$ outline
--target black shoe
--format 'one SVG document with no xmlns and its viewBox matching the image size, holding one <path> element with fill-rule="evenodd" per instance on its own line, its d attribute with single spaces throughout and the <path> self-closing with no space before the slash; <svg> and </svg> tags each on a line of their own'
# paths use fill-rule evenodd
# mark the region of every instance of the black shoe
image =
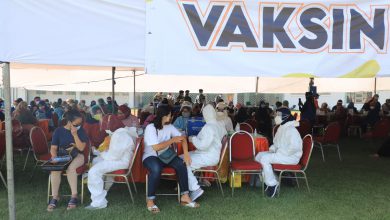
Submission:
<svg viewBox="0 0 390 220">
<path fill-rule="evenodd" d="M 274 198 L 276 196 L 279 186 L 279 184 L 278 184 L 274 186 L 268 186 L 266 192 L 267 197 L 272 198 Z"/>
</svg>

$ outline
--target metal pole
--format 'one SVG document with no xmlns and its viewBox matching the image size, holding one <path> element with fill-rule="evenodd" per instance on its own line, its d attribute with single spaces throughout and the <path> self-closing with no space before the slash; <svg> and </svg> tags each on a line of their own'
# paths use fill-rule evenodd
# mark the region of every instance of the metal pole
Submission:
<svg viewBox="0 0 390 220">
<path fill-rule="evenodd" d="M 258 90 L 259 78 L 257 75 L 256 80 L 256 91 L 255 89 L 256 93 L 256 99 L 254 104 L 256 105 L 254 106 L 257 106 L 258 100 Z"/>
<path fill-rule="evenodd" d="M 4 107 L 5 113 L 5 123 L 6 143 L 6 147 L 7 181 L 8 197 L 9 219 L 12 220 L 16 220 L 15 202 L 14 179 L 13 156 L 12 140 L 11 107 L 11 97 L 10 74 L 10 65 L 7 61 L 6 63 L 0 62 L 3 64 L 2 68 L 3 78 L 3 82 L 5 109 Z"/>
<path fill-rule="evenodd" d="M 112 112 L 114 115 L 116 106 L 114 105 L 115 101 L 115 83 L 116 85 L 115 79 L 115 75 L 116 67 L 112 67 Z"/>
<path fill-rule="evenodd" d="M 136 104 L 136 72 L 134 69 L 133 74 L 133 107 L 135 110 L 136 106 L 135 106 Z"/>
<path fill-rule="evenodd" d="M 377 94 L 377 79 L 375 76 L 374 83 L 374 95 Z"/>
</svg>

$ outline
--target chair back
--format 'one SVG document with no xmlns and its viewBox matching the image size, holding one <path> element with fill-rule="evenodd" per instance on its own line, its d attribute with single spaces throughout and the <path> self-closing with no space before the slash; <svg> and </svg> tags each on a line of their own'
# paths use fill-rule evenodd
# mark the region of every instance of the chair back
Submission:
<svg viewBox="0 0 390 220">
<path fill-rule="evenodd" d="M 230 151 L 229 157 L 230 161 L 237 160 L 253 160 L 255 156 L 255 146 L 253 138 L 251 134 L 245 131 L 240 131 L 233 133 L 233 134 L 230 139 L 229 153 Z"/>
<path fill-rule="evenodd" d="M 120 128 L 124 128 L 125 126 L 122 122 L 118 117 L 118 116 L 110 114 L 105 114 L 107 115 L 104 115 L 101 122 L 100 129 L 102 131 L 109 130 L 113 132 Z"/>
<path fill-rule="evenodd" d="M 104 140 L 104 139 L 107 135 L 105 131 L 103 130 L 102 132 L 100 129 L 100 124 L 98 123 L 94 123 L 92 124 L 88 123 L 84 123 L 83 125 L 83 129 L 84 129 L 89 139 L 92 146 L 98 147 Z"/>
<path fill-rule="evenodd" d="M 135 147 L 134 152 L 131 159 L 130 160 L 128 169 L 127 173 L 127 177 L 132 171 L 132 169 L 135 163 L 136 159 L 141 147 L 140 148 L 142 141 L 143 143 L 143 138 L 137 138 Z"/>
<path fill-rule="evenodd" d="M 53 112 L 52 117 L 53 124 L 56 129 L 59 125 L 59 115 L 58 117 L 57 113 Z"/>
<path fill-rule="evenodd" d="M 378 121 L 375 125 L 373 129 L 373 138 L 384 138 L 388 137 L 390 130 L 390 120 L 386 119 L 381 119 L 383 120 Z"/>
<path fill-rule="evenodd" d="M 228 141 L 228 137 L 226 136 L 224 136 L 222 140 L 222 146 L 221 150 L 220 157 L 218 165 L 218 169 L 217 167 L 218 171 L 222 165 L 223 164 L 226 153 L 228 146 L 229 142 Z"/>
<path fill-rule="evenodd" d="M 42 128 L 35 126 L 30 130 L 30 140 L 33 152 L 36 159 L 37 159 L 37 155 L 45 155 L 45 154 L 49 153 L 49 149 L 47 140 L 44 132 Z"/>
<path fill-rule="evenodd" d="M 326 128 L 324 134 L 324 143 L 332 143 L 337 144 L 340 138 L 341 132 L 341 127 L 339 123 L 337 122 L 331 122 Z"/>
<path fill-rule="evenodd" d="M 310 121 L 306 120 L 300 120 L 299 123 L 300 124 L 297 128 L 302 138 L 308 134 L 312 133 L 311 132 L 311 125 Z"/>
<path fill-rule="evenodd" d="M 299 163 L 302 167 L 302 170 L 305 171 L 308 166 L 310 160 L 313 147 L 313 140 L 311 135 L 309 134 L 304 137 L 302 143 L 303 141 L 303 153 Z"/>
<path fill-rule="evenodd" d="M 257 126 L 257 121 L 254 119 L 248 119 L 245 123 L 249 124 L 252 128 L 256 128 Z"/>
<path fill-rule="evenodd" d="M 195 136 L 199 133 L 206 123 L 203 118 L 199 117 L 193 117 L 189 119 L 187 123 L 187 135 L 190 136 Z"/>
<path fill-rule="evenodd" d="M 13 138 L 20 137 L 18 136 L 22 135 L 23 131 L 23 129 L 22 125 L 19 120 L 13 119 L 11 123 L 12 123 L 12 134 Z"/>
<path fill-rule="evenodd" d="M 243 122 L 245 123 L 240 123 L 239 126 L 240 124 L 240 129 L 241 131 L 245 131 L 251 134 L 255 131 L 254 130 L 253 128 L 250 124 Z"/>
</svg>

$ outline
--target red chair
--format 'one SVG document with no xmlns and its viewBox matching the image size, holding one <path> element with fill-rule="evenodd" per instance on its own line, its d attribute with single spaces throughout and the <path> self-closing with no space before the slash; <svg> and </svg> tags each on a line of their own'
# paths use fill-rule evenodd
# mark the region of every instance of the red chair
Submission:
<svg viewBox="0 0 390 220">
<path fill-rule="evenodd" d="M 31 147 L 33 154 L 34 158 L 36 162 L 31 175 L 31 179 L 33 177 L 36 167 L 46 162 L 51 159 L 51 155 L 49 149 L 48 143 L 44 132 L 41 127 L 33 127 L 30 131 L 30 137 Z M 23 170 L 25 170 L 28 159 L 29 154 L 31 150 L 29 150 L 26 159 Z"/>
<path fill-rule="evenodd" d="M 220 188 L 222 196 L 224 196 L 224 194 L 221 181 L 219 176 L 219 172 L 224 161 L 225 155 L 227 150 L 228 142 L 228 138 L 225 136 L 222 141 L 222 146 L 221 150 L 219 163 L 215 166 L 203 167 L 192 172 L 202 174 L 208 173 L 212 173 L 215 175 L 213 176 L 205 176 L 199 175 L 198 179 L 208 179 L 217 180 L 219 188 Z"/>
<path fill-rule="evenodd" d="M 293 165 L 277 164 L 272 164 L 273 169 L 276 171 L 280 172 L 279 175 L 279 181 L 280 183 L 282 178 L 295 178 L 299 187 L 298 179 L 305 179 L 306 185 L 309 192 L 310 192 L 310 190 L 307 178 L 305 172 L 308 166 L 310 160 L 313 147 L 313 140 L 311 135 L 306 135 L 303 139 L 303 153 L 301 158 L 298 164 Z M 294 173 L 294 177 L 287 176 L 283 176 L 283 172 Z M 301 177 L 297 176 L 298 173 L 304 175 Z M 280 187 L 278 193 L 279 194 L 280 192 Z"/>
<path fill-rule="evenodd" d="M 7 188 L 7 185 L 5 179 L 2 174 L 1 170 L 2 164 L 4 159 L 6 146 L 5 133 L 4 131 L 0 131 L 0 164 L 1 162 L 0 169 L 0 178 L 2 181 L 5 187 Z"/>
<path fill-rule="evenodd" d="M 84 129 L 90 141 L 92 146 L 98 147 L 104 140 L 104 139 L 107 135 L 105 131 L 100 129 L 100 124 L 98 123 L 88 124 L 90 123 L 84 123 L 83 125 L 83 129 Z"/>
<path fill-rule="evenodd" d="M 132 201 L 132 203 L 134 203 L 134 199 L 132 193 L 131 188 L 129 184 L 129 178 L 127 177 L 130 177 L 135 191 L 137 194 L 137 191 L 134 179 L 132 173 L 133 165 L 139 151 L 141 143 L 142 143 L 142 138 L 138 138 L 137 141 L 132 158 L 130 160 L 128 168 L 111 172 L 111 173 L 104 174 L 103 178 L 104 177 L 113 177 L 113 183 L 119 183 L 126 184 L 130 194 L 130 197 Z M 85 179 L 87 179 L 87 175 L 83 176 L 82 191 L 82 199 L 83 199 L 84 191 L 84 186 L 86 182 Z M 83 203 L 83 200 L 80 201 Z M 119 180 L 124 180 L 122 181 Z"/>
<path fill-rule="evenodd" d="M 16 151 L 20 152 L 21 154 L 29 149 L 29 141 L 25 134 L 24 136 L 22 124 L 21 125 L 20 121 L 13 119 L 12 122 L 12 130 L 13 150 Z"/>
<path fill-rule="evenodd" d="M 257 121 L 254 119 L 248 119 L 245 123 L 249 124 L 253 129 L 257 127 Z"/>
<path fill-rule="evenodd" d="M 241 123 L 239 124 L 240 126 L 240 131 L 245 131 L 251 134 L 253 134 L 254 130 L 252 126 L 250 124 L 243 122 L 245 123 Z"/>
<path fill-rule="evenodd" d="M 325 161 L 324 153 L 323 151 L 323 147 L 328 146 L 333 146 L 337 148 L 340 161 L 342 160 L 339 148 L 339 144 L 338 144 L 341 134 L 341 127 L 339 123 L 337 122 L 331 122 L 326 128 L 323 136 L 314 137 L 314 146 L 320 148 L 321 150 L 323 161 Z"/>
<path fill-rule="evenodd" d="M 299 123 L 300 124 L 298 128 L 297 126 L 298 131 L 300 134 L 302 138 L 306 136 L 307 134 L 311 134 L 311 123 L 307 120 L 300 120 Z"/>
<path fill-rule="evenodd" d="M 55 128 L 59 127 L 59 115 L 58 117 L 57 113 L 53 112 L 52 117 L 53 124 Z"/>
<path fill-rule="evenodd" d="M 164 167 L 162 170 L 161 175 L 161 179 L 172 180 L 173 180 L 177 181 L 177 193 L 174 194 L 170 193 L 156 194 L 157 197 L 157 195 L 164 196 L 177 196 L 178 201 L 180 204 L 180 187 L 178 182 L 176 176 L 176 172 L 174 168 L 168 167 Z M 148 195 L 148 172 L 147 170 L 146 177 L 146 181 L 145 185 L 146 189 L 146 198 Z M 177 151 L 177 147 L 175 146 L 176 151 Z"/>
<path fill-rule="evenodd" d="M 87 173 L 90 161 L 90 152 L 91 148 L 90 141 L 88 141 L 83 152 L 84 158 L 84 164 L 78 168 L 76 170 L 77 175 L 80 176 L 80 175 L 83 177 Z M 49 202 L 51 197 L 53 196 L 51 192 L 51 176 L 49 173 L 48 182 L 48 192 L 47 201 Z M 81 202 L 83 205 L 84 197 L 84 187 L 81 188 L 82 192 L 81 193 Z M 83 186 L 85 183 L 85 179 L 86 178 L 81 178 L 81 186 Z M 62 176 L 67 176 L 66 172 L 65 170 L 62 174 Z M 61 195 L 70 197 L 72 195 Z"/>
<path fill-rule="evenodd" d="M 260 179 L 262 179 L 261 172 L 262 168 L 261 164 L 255 161 L 255 144 L 253 138 L 251 134 L 245 131 L 239 131 L 234 133 L 231 137 L 229 150 L 230 168 L 232 175 L 233 180 L 236 173 L 243 174 L 254 174 L 259 175 Z M 234 187 L 232 187 L 232 197 L 234 194 Z"/>
<path fill-rule="evenodd" d="M 383 138 L 385 138 L 389 136 L 390 128 L 390 120 L 386 119 L 385 119 L 378 121 L 374 126 L 372 130 L 372 131 L 365 133 L 362 137 L 366 139 Z"/>
</svg>

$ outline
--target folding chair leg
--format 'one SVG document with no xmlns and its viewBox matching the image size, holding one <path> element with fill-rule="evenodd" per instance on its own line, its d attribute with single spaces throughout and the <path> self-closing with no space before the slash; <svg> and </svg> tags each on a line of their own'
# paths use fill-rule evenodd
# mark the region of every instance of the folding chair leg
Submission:
<svg viewBox="0 0 390 220">
<path fill-rule="evenodd" d="M 294 174 L 296 182 L 298 188 L 300 188 L 299 182 L 297 176 L 297 175 L 294 171 Z"/>
<path fill-rule="evenodd" d="M 259 179 L 262 185 L 262 191 L 263 197 L 265 195 L 264 182 L 262 177 L 262 173 L 259 174 Z"/>
<path fill-rule="evenodd" d="M 0 177 L 6 189 L 7 189 L 7 185 L 5 180 L 0 170 Z"/>
<path fill-rule="evenodd" d="M 81 180 L 81 204 L 85 203 L 84 202 L 84 179 L 85 179 L 82 175 Z"/>
<path fill-rule="evenodd" d="M 181 197 L 180 190 L 180 186 L 178 182 L 177 184 L 177 188 L 178 202 L 180 205 L 181 201 Z"/>
<path fill-rule="evenodd" d="M 232 178 L 233 183 L 229 183 L 231 184 L 232 192 L 232 198 L 234 195 L 234 187 L 235 189 L 234 185 L 235 177 L 235 172 L 233 171 L 231 175 L 232 175 L 231 180 Z"/>
<path fill-rule="evenodd" d="M 132 174 L 130 173 L 131 180 L 136 194 L 138 193 L 137 190 L 135 182 Z"/>
<path fill-rule="evenodd" d="M 146 173 L 145 185 L 146 191 L 145 189 L 146 195 L 145 199 L 146 198 L 148 197 L 148 176 Z"/>
<path fill-rule="evenodd" d="M 281 182 L 282 176 L 284 171 L 281 171 L 279 174 L 279 186 L 278 190 L 277 194 L 278 192 L 278 198 L 280 196 L 281 184 L 282 186 Z"/>
<path fill-rule="evenodd" d="M 130 185 L 128 181 L 128 179 L 125 175 L 124 179 L 125 177 L 126 184 L 128 188 L 131 199 L 133 204 L 134 204 L 134 200 L 131 190 Z"/>
<path fill-rule="evenodd" d="M 323 146 L 320 142 L 319 146 L 321 150 L 323 161 L 324 163 L 325 161 L 324 153 L 323 149 Z"/>
<path fill-rule="evenodd" d="M 49 174 L 48 181 L 48 193 L 47 200 L 48 204 L 50 201 L 51 191 L 50 193 L 51 189 L 51 174 Z"/>
<path fill-rule="evenodd" d="M 24 172 L 26 168 L 26 167 L 30 152 L 31 148 L 29 148 L 27 154 L 24 165 L 23 170 Z"/>
<path fill-rule="evenodd" d="M 309 194 L 310 192 L 310 188 L 309 187 L 308 180 L 304 171 L 302 171 L 302 173 L 304 177 Z"/>
<path fill-rule="evenodd" d="M 217 177 L 217 183 L 221 191 L 222 196 L 224 197 L 224 194 L 221 181 L 220 182 L 220 178 L 218 172 L 215 172 L 215 173 Z"/>
<path fill-rule="evenodd" d="M 342 161 L 341 154 L 339 148 L 339 144 L 336 144 L 336 146 L 337 148 L 340 161 Z"/>
</svg>

